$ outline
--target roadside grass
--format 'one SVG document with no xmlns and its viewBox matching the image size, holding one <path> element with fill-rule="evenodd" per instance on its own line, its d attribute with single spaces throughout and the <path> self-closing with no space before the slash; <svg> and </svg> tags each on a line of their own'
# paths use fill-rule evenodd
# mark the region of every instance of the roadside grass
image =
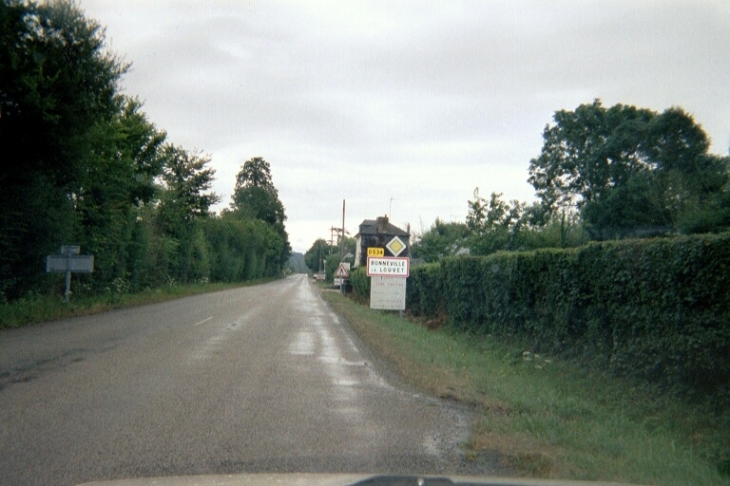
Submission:
<svg viewBox="0 0 730 486">
<path fill-rule="evenodd" d="M 499 342 L 486 335 L 479 337 L 450 332 L 448 328 L 429 330 L 419 323 L 361 305 L 336 292 L 323 291 L 325 298 L 363 340 L 410 383 L 438 396 L 472 405 L 481 415 L 465 447 L 467 458 L 478 462 L 481 450 L 498 452 L 505 467 L 518 475 L 544 478 L 593 480 L 666 485 L 729 485 L 730 476 L 721 473 L 723 461 L 730 457 L 730 425 L 727 418 L 701 405 L 693 405 L 662 395 L 659 391 L 602 374 L 583 370 L 577 364 L 535 354 L 516 345 Z"/>
<path fill-rule="evenodd" d="M 172 300 L 188 296 L 269 282 L 276 279 L 262 279 L 240 283 L 202 283 L 186 285 L 169 285 L 132 294 L 112 292 L 92 297 L 72 297 L 69 303 L 64 302 L 62 296 L 50 295 L 30 294 L 20 299 L 0 304 L 0 329 L 21 326 L 38 323 L 105 312 L 115 309 L 149 304 Z"/>
</svg>

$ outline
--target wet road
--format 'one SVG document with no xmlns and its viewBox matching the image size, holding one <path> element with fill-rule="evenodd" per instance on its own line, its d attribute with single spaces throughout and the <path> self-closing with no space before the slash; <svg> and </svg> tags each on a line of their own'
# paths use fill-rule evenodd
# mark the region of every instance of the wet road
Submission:
<svg viewBox="0 0 730 486">
<path fill-rule="evenodd" d="M 417 393 L 386 378 L 347 327 L 327 306 L 304 276 L 295 276 L 269 284 L 220 292 L 100 315 L 0 332 L 0 484 L 73 484 L 100 479 L 217 473 L 270 472 L 460 473 L 468 470 L 460 444 L 466 441 L 470 417 L 467 411 Z"/>
</svg>

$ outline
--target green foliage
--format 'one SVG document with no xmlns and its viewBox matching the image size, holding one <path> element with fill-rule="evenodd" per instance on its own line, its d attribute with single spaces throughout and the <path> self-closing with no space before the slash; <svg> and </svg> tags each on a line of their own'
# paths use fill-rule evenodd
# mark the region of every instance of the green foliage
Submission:
<svg viewBox="0 0 730 486">
<path fill-rule="evenodd" d="M 245 162 L 237 175 L 236 184 L 234 189 L 233 202 L 231 203 L 232 209 L 238 206 L 237 194 L 240 190 L 251 187 L 258 187 L 278 198 L 278 192 L 273 183 L 270 164 L 261 157 L 253 157 Z"/>
<path fill-rule="evenodd" d="M 406 288 L 407 293 L 406 298 L 409 309 L 413 314 L 434 317 L 439 317 L 444 313 L 443 278 L 443 273 L 442 266 L 436 263 L 417 266 L 412 269 Z"/>
<path fill-rule="evenodd" d="M 350 285 L 352 286 L 354 295 L 361 299 L 369 299 L 370 295 L 370 278 L 366 274 L 366 269 L 363 267 L 358 267 L 350 270 Z"/>
<path fill-rule="evenodd" d="M 466 220 L 466 224 L 469 231 L 468 243 L 472 254 L 479 255 L 486 255 L 501 250 L 517 250 L 521 247 L 520 231 L 524 224 L 523 217 L 526 205 L 516 200 L 508 203 L 501 200 L 502 194 L 492 193 L 488 201 L 479 195 L 479 191 L 477 187 L 474 191 L 474 200 L 468 202 L 469 210 Z"/>
<path fill-rule="evenodd" d="M 269 245 L 268 240 L 276 240 L 280 237 L 271 227 L 258 220 L 242 220 L 228 216 L 217 218 L 212 218 L 205 222 L 205 233 L 211 252 L 211 281 L 236 282 L 277 275 L 279 268 L 276 263 L 276 248 Z"/>
<path fill-rule="evenodd" d="M 630 236 L 641 236 L 691 230 L 698 212 L 705 214 L 703 230 L 719 228 L 711 223 L 726 227 L 727 220 L 707 218 L 708 213 L 726 212 L 722 198 L 718 198 L 728 180 L 727 158 L 709 154 L 709 141 L 704 131 L 688 114 L 678 108 L 671 108 L 660 114 L 649 110 L 619 104 L 607 109 L 597 100 L 589 105 L 581 105 L 574 111 L 559 110 L 554 116 L 555 125 L 546 127 L 543 134 L 544 144 L 540 155 L 530 161 L 530 183 L 535 187 L 537 195 L 546 211 L 554 213 L 567 208 L 579 209 L 586 224 L 594 239 L 602 240 Z"/>
<path fill-rule="evenodd" d="M 240 218 L 259 219 L 275 227 L 283 229 L 286 218 L 283 205 L 277 196 L 261 187 L 255 186 L 249 186 L 237 190 L 234 195 L 235 201 L 235 206 L 234 213 Z"/>
<path fill-rule="evenodd" d="M 585 235 L 578 213 L 564 208 L 557 212 L 548 212 L 539 204 L 530 205 L 514 200 L 508 203 L 501 199 L 502 194 L 492 193 L 489 200 L 480 197 L 478 187 L 474 192 L 474 200 L 469 201 L 469 212 L 466 219 L 466 235 L 464 243 L 472 255 L 483 256 L 502 251 L 532 250 L 542 248 L 562 248 L 579 246 L 586 242 Z"/>
<path fill-rule="evenodd" d="M 286 215 L 284 206 L 279 199 L 277 190 L 274 186 L 269 163 L 260 157 L 255 157 L 246 161 L 237 175 L 236 183 L 230 205 L 230 212 L 239 219 L 256 219 L 264 222 L 276 230 L 279 235 L 281 241 L 269 241 L 279 247 L 278 263 L 279 271 L 283 270 L 291 253 L 291 248 L 285 228 Z"/>
<path fill-rule="evenodd" d="M 12 299 L 47 282 L 47 276 L 38 271 L 46 254 L 55 251 L 73 236 L 76 224 L 74 205 L 77 200 L 79 183 L 89 167 L 88 148 L 95 138 L 94 128 L 110 121 L 119 108 L 116 97 L 117 83 L 127 67 L 103 48 L 103 30 L 95 22 L 87 20 L 74 2 L 61 1 L 44 4 L 5 1 L 0 4 L 0 141 L 6 161 L 0 174 L 0 229 L 0 291 Z"/>
<path fill-rule="evenodd" d="M 427 262 L 434 262 L 439 260 L 444 257 L 453 255 L 466 246 L 465 240 L 467 233 L 467 227 L 464 223 L 452 222 L 445 222 L 437 218 L 432 226 L 411 246 L 410 251 L 411 258 L 417 258 L 425 260 Z"/>
<path fill-rule="evenodd" d="M 660 393 L 653 385 L 637 386 L 636 381 L 607 376 L 604 370 L 590 370 L 576 362 L 526 350 L 520 343 L 506 342 L 495 337 L 454 332 L 450 329 L 433 330 L 392 314 L 375 311 L 354 304 L 338 293 L 326 292 L 324 297 L 374 352 L 393 365 L 405 380 L 434 394 L 468 404 L 481 415 L 481 419 L 473 422 L 470 438 L 464 446 L 472 461 L 490 468 L 495 452 L 503 463 L 518 473 L 557 480 L 552 484 L 561 484 L 570 478 L 636 484 L 687 485 L 726 485 L 730 440 L 727 433 L 727 419 L 703 404 L 694 404 Z M 489 464 L 482 462 L 488 456 Z"/>
<path fill-rule="evenodd" d="M 697 396 L 713 396 L 725 401 L 730 394 L 730 364 L 725 358 L 730 350 L 730 235 L 726 234 L 594 244 L 575 249 L 496 254 L 486 257 L 449 258 L 436 265 L 421 266 L 411 271 L 408 306 L 416 314 L 434 316 L 444 309 L 452 326 L 459 330 L 519 339 L 528 343 L 534 350 L 578 356 L 596 366 L 616 373 L 654 382 L 670 390 Z"/>
<path fill-rule="evenodd" d="M 218 198 L 210 189 L 215 171 L 207 167 L 210 158 L 166 142 L 166 134 L 148 121 L 138 100 L 120 95 L 117 84 L 128 67 L 104 46 L 103 30 L 95 21 L 87 20 L 74 2 L 64 0 L 45 3 L 7 1 L 0 3 L 0 143 L 9 162 L 0 173 L 0 228 L 0 302 L 22 299 L 27 293 L 56 292 L 63 288 L 61 276 L 44 273 L 44 258 L 66 244 L 80 244 L 83 253 L 95 255 L 95 273 L 74 278 L 75 297 L 105 295 L 116 302 L 122 294 L 175 283 L 204 282 L 211 280 L 237 281 L 281 274 L 291 249 L 284 226 L 285 214 L 270 177 L 269 165 L 259 157 L 248 162 L 238 180 L 241 190 L 265 190 L 263 199 L 257 192 L 244 201 L 248 207 L 237 220 L 212 218 L 208 211 Z"/>
<path fill-rule="evenodd" d="M 315 273 L 319 272 L 323 267 L 323 262 L 335 249 L 323 239 L 317 239 L 305 254 L 305 263 L 310 270 Z"/>
<path fill-rule="evenodd" d="M 291 255 L 287 264 L 287 269 L 292 273 L 302 273 L 306 274 L 309 270 L 305 263 L 304 254 L 295 252 L 291 254 Z"/>
</svg>

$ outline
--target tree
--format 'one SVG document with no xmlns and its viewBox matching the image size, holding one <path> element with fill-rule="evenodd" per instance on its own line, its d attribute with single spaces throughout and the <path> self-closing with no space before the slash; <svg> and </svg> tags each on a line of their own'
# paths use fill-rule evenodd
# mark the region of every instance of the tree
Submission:
<svg viewBox="0 0 730 486">
<path fill-rule="evenodd" d="M 234 202 L 232 205 L 236 208 L 232 211 L 239 217 L 244 218 L 259 219 L 283 231 L 286 218 L 284 207 L 278 197 L 262 187 L 256 186 L 248 186 L 237 189 L 233 196 Z"/>
<path fill-rule="evenodd" d="M 305 254 L 305 263 L 310 270 L 314 272 L 319 272 L 322 267 L 322 262 L 335 250 L 333 246 L 329 245 L 324 239 L 317 239 Z"/>
<path fill-rule="evenodd" d="M 164 146 L 164 162 L 162 178 L 163 182 L 163 193 L 160 210 L 166 223 L 173 224 L 167 228 L 169 232 L 174 233 L 177 223 L 187 224 L 199 218 L 208 216 L 210 207 L 220 199 L 215 193 L 207 192 L 211 187 L 214 178 L 215 170 L 205 166 L 210 162 L 210 158 L 197 153 L 192 153 L 172 144 Z"/>
<path fill-rule="evenodd" d="M 186 151 L 180 147 L 168 143 L 163 149 L 164 163 L 162 178 L 163 188 L 157 212 L 157 224 L 164 240 L 163 246 L 165 253 L 164 259 L 169 263 L 168 272 L 178 280 L 185 282 L 209 277 L 209 259 L 208 251 L 199 221 L 209 216 L 209 208 L 219 200 L 215 193 L 207 192 L 211 187 L 215 170 L 205 166 L 210 162 L 209 157 Z"/>
<path fill-rule="evenodd" d="M 270 165 L 262 157 L 255 157 L 246 161 L 237 175 L 235 188 L 230 206 L 233 211 L 242 217 L 261 219 L 283 231 L 286 218 L 284 207 L 280 200 L 272 179 Z"/>
<path fill-rule="evenodd" d="M 520 231 L 524 223 L 525 204 L 515 200 L 508 203 L 501 199 L 502 194 L 493 192 L 488 201 L 479 195 L 479 190 L 477 187 L 474 192 L 474 200 L 468 201 L 469 209 L 466 220 L 466 225 L 468 232 L 468 246 L 473 254 L 484 255 L 501 250 L 516 250 L 520 248 Z"/>
<path fill-rule="evenodd" d="M 544 144 L 540 155 L 530 161 L 529 178 L 546 213 L 553 214 L 569 208 L 578 209 L 589 230 L 598 239 L 672 231 L 676 231 L 695 209 L 712 200 L 727 180 L 726 159 L 708 154 L 709 142 L 705 133 L 688 114 L 678 108 L 671 108 L 660 114 L 649 110 L 619 104 L 607 109 L 596 99 L 592 104 L 579 106 L 575 111 L 562 110 L 555 113 L 553 126 L 547 125 L 543 134 Z"/>
<path fill-rule="evenodd" d="M 140 248 L 139 234 L 142 215 L 139 208 L 154 201 L 156 189 L 154 181 L 162 172 L 163 164 L 162 148 L 165 138 L 164 132 L 159 132 L 140 110 L 139 100 L 120 98 L 120 111 L 109 123 L 97 124 L 94 128 L 93 142 L 85 155 L 88 160 L 86 172 L 77 181 L 74 195 L 77 224 L 74 241 L 82 245 L 86 252 L 96 255 L 95 272 L 89 277 L 102 288 L 116 278 L 136 280 L 137 259 L 144 258 L 146 248 Z"/>
<path fill-rule="evenodd" d="M 278 198 L 278 193 L 273 183 L 270 166 L 262 157 L 253 157 L 244 163 L 241 170 L 237 175 L 236 183 L 234 193 L 238 192 L 241 189 L 248 187 L 260 187 Z"/>
<path fill-rule="evenodd" d="M 411 249 L 411 256 L 414 258 L 420 258 L 428 262 L 435 262 L 447 256 L 455 255 L 458 251 L 466 246 L 465 239 L 468 233 L 468 228 L 466 224 L 457 222 L 445 222 L 437 217 L 432 226 L 424 233 L 420 237 L 413 245 Z"/>
<path fill-rule="evenodd" d="M 287 266 L 288 271 L 292 273 L 302 273 L 306 274 L 308 272 L 308 268 L 305 263 L 304 258 L 304 254 L 295 252 L 291 254 L 291 255 L 288 261 Z"/>
<path fill-rule="evenodd" d="M 263 221 L 272 226 L 281 237 L 281 243 L 280 268 L 283 269 L 286 264 L 291 253 L 291 248 L 285 226 L 286 216 L 284 207 L 280 200 L 272 179 L 269 163 L 260 157 L 255 157 L 246 161 L 237 175 L 235 188 L 230 205 L 231 211 L 235 217 L 246 219 L 257 219 Z"/>
<path fill-rule="evenodd" d="M 46 254 L 57 251 L 60 244 L 69 243 L 77 223 L 75 205 L 79 196 L 79 184 L 89 168 L 89 148 L 93 143 L 94 128 L 111 120 L 118 111 L 117 84 L 128 67 L 103 48 L 104 32 L 97 23 L 87 20 L 73 1 L 59 1 L 45 4 L 5 1 L 0 4 L 0 141 L 6 162 L 0 175 L 0 227 L 4 229 L 0 235 L 0 293 L 12 297 L 36 288 L 46 279 L 41 264 Z"/>
</svg>

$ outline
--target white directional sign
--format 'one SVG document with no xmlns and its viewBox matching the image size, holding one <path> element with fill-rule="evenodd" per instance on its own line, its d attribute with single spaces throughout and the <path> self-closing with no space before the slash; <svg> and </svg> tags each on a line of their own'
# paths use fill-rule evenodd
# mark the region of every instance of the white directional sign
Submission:
<svg viewBox="0 0 730 486">
<path fill-rule="evenodd" d="M 61 247 L 60 253 L 63 255 L 79 255 L 80 253 L 80 246 L 74 245 L 65 245 Z"/>
<path fill-rule="evenodd" d="M 66 273 L 66 287 L 64 297 L 65 302 L 69 302 L 71 278 L 72 273 L 92 273 L 94 270 L 94 255 L 80 255 L 80 247 L 75 245 L 62 245 L 60 255 L 48 255 L 46 261 L 46 272 Z"/>
<path fill-rule="evenodd" d="M 367 262 L 367 268 L 366 275 L 372 277 L 376 276 L 389 277 L 409 277 L 409 258 L 405 257 L 368 257 Z"/>
<path fill-rule="evenodd" d="M 94 255 L 78 255 L 70 254 L 68 255 L 51 255 L 47 256 L 46 267 L 46 272 L 61 272 L 84 273 L 92 273 L 94 268 Z"/>
<path fill-rule="evenodd" d="M 371 277 L 370 309 L 391 310 L 405 310 L 406 306 L 406 285 L 407 279 L 403 277 Z"/>
</svg>

